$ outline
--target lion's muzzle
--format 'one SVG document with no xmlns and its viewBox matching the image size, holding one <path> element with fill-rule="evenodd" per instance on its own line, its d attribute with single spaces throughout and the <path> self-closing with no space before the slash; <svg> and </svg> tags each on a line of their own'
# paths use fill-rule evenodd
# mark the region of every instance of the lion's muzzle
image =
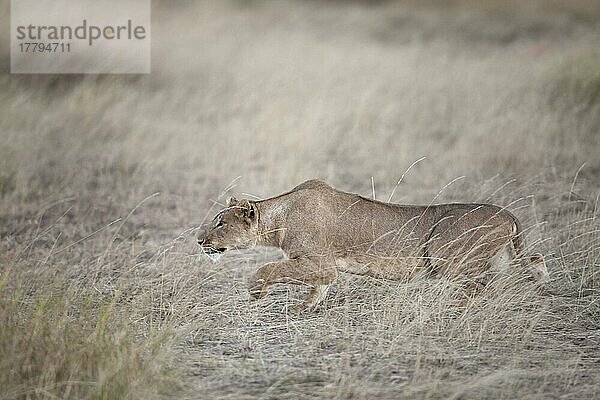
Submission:
<svg viewBox="0 0 600 400">
<path fill-rule="evenodd" d="M 200 239 L 199 237 L 198 241 L 198 245 L 199 244 L 203 253 L 207 256 L 214 262 L 216 263 L 219 259 L 222 253 L 223 253 L 228 249 L 224 247 L 220 248 L 218 248 L 214 247 L 211 243 L 209 243 L 204 239 Z"/>
</svg>

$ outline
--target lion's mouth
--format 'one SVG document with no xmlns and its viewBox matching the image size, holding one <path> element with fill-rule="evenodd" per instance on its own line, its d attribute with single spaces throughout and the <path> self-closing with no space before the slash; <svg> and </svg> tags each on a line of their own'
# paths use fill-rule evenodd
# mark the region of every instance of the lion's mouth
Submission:
<svg viewBox="0 0 600 400">
<path fill-rule="evenodd" d="M 220 254 L 225 252 L 228 249 L 224 247 L 217 248 L 210 246 L 201 246 L 203 252 L 208 255 Z"/>
<path fill-rule="evenodd" d="M 222 248 L 204 247 L 203 246 L 203 251 L 208 254 L 213 254 L 224 253 L 227 249 L 223 247 Z"/>
<path fill-rule="evenodd" d="M 210 247 L 206 246 L 201 246 L 203 252 L 213 263 L 217 263 L 219 260 L 221 256 L 227 249 L 223 247 L 219 248 Z"/>
</svg>

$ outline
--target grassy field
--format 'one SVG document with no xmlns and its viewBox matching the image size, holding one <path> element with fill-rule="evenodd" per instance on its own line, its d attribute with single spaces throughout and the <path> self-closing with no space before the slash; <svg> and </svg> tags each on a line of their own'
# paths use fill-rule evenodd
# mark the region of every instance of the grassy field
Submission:
<svg viewBox="0 0 600 400">
<path fill-rule="evenodd" d="M 215 399 L 582 398 L 600 397 L 600 7 L 593 1 L 462 1 L 446 2 L 209 1 L 153 4 L 153 73 L 147 76 L 9 75 L 6 40 L 0 46 L 0 292 L 0 399 L 139 399 L 170 398 Z M 245 281 L 262 262 L 282 256 L 278 251 L 263 249 L 228 254 L 216 265 L 200 254 L 195 238 L 198 227 L 219 209 L 228 195 L 267 198 L 310 178 L 322 178 L 338 188 L 399 203 L 492 202 L 509 208 L 524 222 L 529 250 L 545 254 L 552 280 L 542 292 L 523 279 L 499 280 L 463 311 L 452 306 L 456 283 L 437 278 L 406 283 L 343 275 L 318 311 L 298 314 L 289 307 L 305 294 L 302 288 L 279 285 L 263 300 L 251 301 Z M 6 27 L 7 11 L 0 18 Z"/>
</svg>

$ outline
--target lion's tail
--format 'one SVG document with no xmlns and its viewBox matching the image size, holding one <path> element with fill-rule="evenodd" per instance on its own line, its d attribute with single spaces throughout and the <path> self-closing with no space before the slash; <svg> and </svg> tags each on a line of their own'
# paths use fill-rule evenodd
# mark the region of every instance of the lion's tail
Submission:
<svg viewBox="0 0 600 400">
<path fill-rule="evenodd" d="M 527 257 L 524 254 L 525 247 L 524 240 L 524 234 L 519 220 L 513 216 L 514 225 L 513 230 L 512 243 L 515 251 L 516 257 L 521 263 L 523 267 L 528 268 L 534 279 L 540 283 L 545 283 L 549 281 L 549 274 L 544 257 L 539 253 L 534 253 Z"/>
</svg>

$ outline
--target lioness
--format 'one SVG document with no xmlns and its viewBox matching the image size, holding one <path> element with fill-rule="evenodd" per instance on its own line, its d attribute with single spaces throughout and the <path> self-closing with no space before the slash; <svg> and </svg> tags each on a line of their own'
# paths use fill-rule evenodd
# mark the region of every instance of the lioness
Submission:
<svg viewBox="0 0 600 400">
<path fill-rule="evenodd" d="M 391 279 L 409 279 L 424 271 L 451 277 L 462 276 L 475 288 L 485 283 L 483 278 L 494 263 L 503 258 L 510 262 L 521 258 L 523 247 L 522 231 L 518 219 L 505 209 L 490 204 L 444 204 L 424 206 L 389 204 L 337 190 L 318 180 L 310 180 L 281 195 L 259 201 L 228 199 L 226 208 L 218 213 L 199 236 L 198 241 L 204 253 L 214 259 L 227 250 L 248 248 L 257 245 L 280 247 L 289 258 L 267 263 L 258 269 L 250 282 L 249 289 L 252 297 L 259 298 L 265 295 L 269 286 L 276 283 L 308 284 L 311 288 L 307 298 L 296 307 L 301 309 L 315 306 L 321 302 L 340 271 L 362 274 Z M 549 276 L 542 256 L 536 255 L 529 260 L 533 263 L 532 273 L 539 281 Z"/>
</svg>

